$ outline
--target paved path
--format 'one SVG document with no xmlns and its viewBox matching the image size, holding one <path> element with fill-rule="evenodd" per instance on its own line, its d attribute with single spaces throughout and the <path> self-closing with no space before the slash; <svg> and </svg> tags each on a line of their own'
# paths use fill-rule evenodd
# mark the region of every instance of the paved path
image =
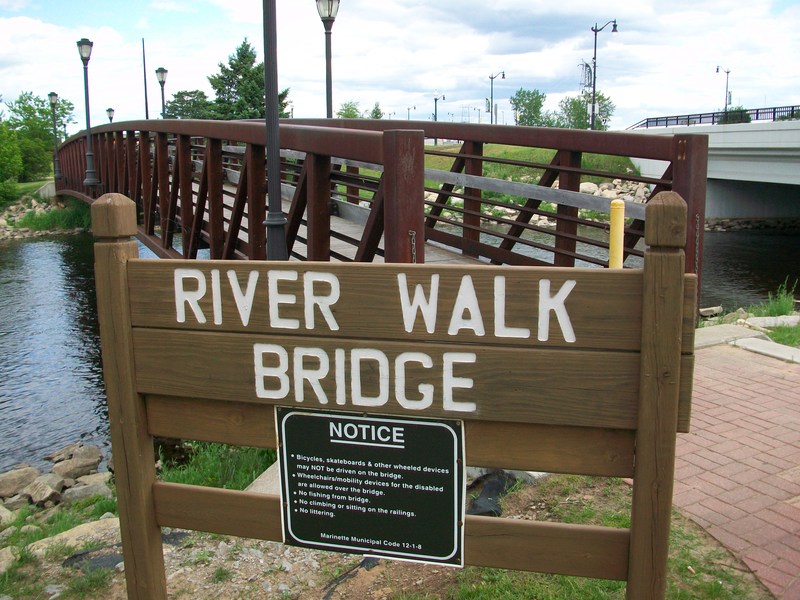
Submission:
<svg viewBox="0 0 800 600">
<path fill-rule="evenodd" d="M 696 356 L 691 433 L 678 435 L 674 505 L 704 528 L 742 560 L 778 599 L 800 600 L 800 365 L 726 343 L 705 344 L 699 335 Z"/>
</svg>

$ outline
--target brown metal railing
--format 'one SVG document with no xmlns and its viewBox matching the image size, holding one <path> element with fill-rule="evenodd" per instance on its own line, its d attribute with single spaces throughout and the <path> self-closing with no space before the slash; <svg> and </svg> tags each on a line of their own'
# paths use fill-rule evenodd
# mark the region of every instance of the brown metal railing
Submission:
<svg viewBox="0 0 800 600">
<path fill-rule="evenodd" d="M 707 137 L 698 135 L 654 136 L 625 133 L 429 122 L 335 119 L 281 121 L 281 176 L 290 256 L 300 260 L 423 261 L 424 239 L 479 261 L 503 264 L 574 266 L 607 266 L 609 199 L 578 193 L 582 180 L 618 180 L 646 184 L 651 195 L 670 189 L 680 194 L 688 204 L 686 272 L 700 273 L 706 178 Z M 152 120 L 104 125 L 93 129 L 101 187 L 89 190 L 83 187 L 85 138 L 76 135 L 59 149 L 65 178 L 59 182 L 59 193 L 74 195 L 89 201 L 107 191 L 121 192 L 135 200 L 139 212 L 140 238 L 160 256 L 195 258 L 203 247 L 211 258 L 265 259 L 265 131 L 263 122 Z M 649 179 L 628 170 L 622 173 L 587 166 L 588 155 L 600 154 L 663 161 L 663 176 Z M 628 201 L 625 252 L 626 258 L 642 255 L 638 243 L 644 232 L 644 206 Z M 497 144 L 521 149 L 516 159 L 498 157 Z M 544 149 L 548 160 L 534 159 L 534 149 Z M 429 164 L 436 161 L 440 168 L 424 168 L 423 152 Z M 438 138 L 439 145 L 424 146 L 424 139 Z M 351 221 L 360 222 L 364 228 L 347 226 Z"/>
</svg>

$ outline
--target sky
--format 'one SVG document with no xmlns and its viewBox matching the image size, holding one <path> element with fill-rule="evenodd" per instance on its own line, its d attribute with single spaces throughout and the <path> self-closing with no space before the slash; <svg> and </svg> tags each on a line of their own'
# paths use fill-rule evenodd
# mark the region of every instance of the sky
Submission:
<svg viewBox="0 0 800 600">
<path fill-rule="evenodd" d="M 750 0 L 742 3 L 719 0 L 587 0 L 548 2 L 535 0 L 342 0 L 332 35 L 334 113 L 345 102 L 356 101 L 362 111 L 369 111 L 377 101 L 387 118 L 432 120 L 435 107 L 440 121 L 486 123 L 485 100 L 493 92 L 499 124 L 514 124 L 509 99 L 521 87 L 547 94 L 546 109 L 555 111 L 563 97 L 577 95 L 581 89 L 584 63 L 592 64 L 594 31 L 616 18 L 618 33 L 609 25 L 597 34 L 597 86 L 617 107 L 608 127 L 620 131 L 646 118 L 722 110 L 727 82 L 733 106 L 752 108 L 800 105 L 800 0 Z M 94 44 L 88 71 L 92 125 L 107 123 L 106 108 L 115 108 L 115 122 L 145 118 L 145 78 L 150 119 L 160 117 L 160 88 L 154 71 L 160 66 L 168 70 L 165 91 L 167 102 L 176 91 L 201 90 L 214 97 L 208 80 L 246 38 L 263 58 L 263 2 L 256 0 L 0 0 L 0 97 L 8 103 L 26 91 L 45 99 L 51 90 L 74 103 L 76 122 L 67 129 L 72 134 L 85 127 L 83 72 L 76 41 L 88 37 Z M 277 0 L 279 87 L 288 89 L 294 117 L 321 118 L 325 116 L 325 33 L 313 0 Z"/>
</svg>

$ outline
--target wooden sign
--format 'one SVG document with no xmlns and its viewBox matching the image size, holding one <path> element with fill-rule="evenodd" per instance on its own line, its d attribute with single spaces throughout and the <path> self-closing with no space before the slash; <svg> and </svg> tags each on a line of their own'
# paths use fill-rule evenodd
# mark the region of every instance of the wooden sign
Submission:
<svg viewBox="0 0 800 600">
<path fill-rule="evenodd" d="M 135 204 L 120 195 L 108 194 L 93 203 L 98 309 L 129 598 L 167 598 L 160 527 L 175 527 L 279 541 L 287 534 L 295 543 L 341 545 L 382 556 L 625 580 L 628 599 L 664 598 L 677 430 L 688 431 L 692 381 L 696 278 L 684 273 L 686 205 L 677 193 L 659 193 L 647 204 L 644 269 L 622 270 L 470 266 L 137 260 Z M 457 448 L 463 439 L 465 459 L 472 465 L 632 478 L 633 494 L 630 529 L 456 515 L 463 503 L 461 475 L 435 471 L 426 482 L 420 473 L 425 467 L 445 470 L 462 460 Z M 156 481 L 153 435 L 275 448 L 280 437 L 289 480 L 283 497 Z M 435 457 L 413 455 L 398 447 L 357 454 L 340 441 L 357 442 L 396 444 L 414 439 L 416 447 L 436 447 Z M 344 491 L 344 482 L 304 477 L 327 468 L 355 470 L 362 484 Z M 358 514 L 397 526 L 385 536 L 348 519 Z M 393 496 L 374 493 L 392 489 L 392 482 L 411 485 L 412 506 Z M 444 514 L 430 539 L 417 514 Z M 322 428 L 310 440 L 293 429 L 295 423 Z M 332 486 L 330 490 L 301 486 L 300 481 Z M 403 459 L 390 460 L 383 452 L 400 452 Z"/>
</svg>

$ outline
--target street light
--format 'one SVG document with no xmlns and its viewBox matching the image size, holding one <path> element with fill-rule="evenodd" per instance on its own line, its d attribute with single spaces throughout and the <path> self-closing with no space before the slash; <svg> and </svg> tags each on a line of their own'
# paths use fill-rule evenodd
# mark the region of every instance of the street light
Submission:
<svg viewBox="0 0 800 600">
<path fill-rule="evenodd" d="M 618 31 L 616 19 L 607 22 L 604 26 L 598 28 L 597 23 L 590 29 L 594 34 L 594 50 L 592 64 L 592 101 L 591 112 L 590 129 L 593 130 L 595 129 L 596 84 L 597 78 L 596 59 L 597 53 L 597 34 L 610 24 L 613 24 L 612 33 L 617 33 Z"/>
<path fill-rule="evenodd" d="M 161 99 L 162 109 L 161 114 L 163 120 L 165 117 L 165 101 L 164 88 L 168 71 L 164 67 L 159 67 L 156 71 L 157 79 L 161 89 Z"/>
<path fill-rule="evenodd" d="M 416 106 L 410 106 L 412 107 L 407 107 L 407 120 L 410 120 L 410 110 L 414 109 L 415 110 L 416 110 Z"/>
<path fill-rule="evenodd" d="M 86 124 L 86 174 L 83 184 L 87 187 L 98 186 L 100 182 L 96 175 L 93 156 L 90 119 L 89 95 L 88 80 L 88 65 L 92 51 L 93 43 L 85 38 L 81 38 L 77 43 L 84 70 L 84 81 Z"/>
<path fill-rule="evenodd" d="M 440 97 L 438 94 L 434 96 L 435 109 L 434 107 L 434 122 L 438 121 L 438 101 L 447 99 L 443 93 Z M 434 138 L 434 145 L 438 145 L 438 138 Z"/>
<path fill-rule="evenodd" d="M 115 112 L 116 111 L 112 108 L 110 107 L 106 109 L 106 113 L 109 120 L 109 123 L 112 123 Z"/>
<path fill-rule="evenodd" d="M 334 21 L 338 12 L 339 4 L 339 0 L 316 0 L 318 12 L 325 29 L 326 51 L 326 86 L 327 118 L 333 118 L 332 83 L 331 37 L 331 33 Z"/>
<path fill-rule="evenodd" d="M 500 71 L 502 72 L 489 76 L 490 82 L 490 105 L 489 109 L 490 115 L 490 124 L 494 124 L 494 110 L 493 93 L 493 89 L 494 79 L 499 76 L 503 79 L 505 79 L 505 75 L 504 71 Z"/>
<path fill-rule="evenodd" d="M 729 82 L 729 75 L 731 71 L 728 69 L 721 69 L 726 75 L 726 83 L 725 94 L 724 111 L 727 115 L 728 107 L 730 102 L 728 86 Z M 720 66 L 716 66 L 716 73 L 719 73 L 721 68 Z"/>
<path fill-rule="evenodd" d="M 53 154 L 54 170 L 54 178 L 57 180 L 63 178 L 63 176 L 60 170 L 60 161 L 58 155 L 58 139 L 56 117 L 56 107 L 58 99 L 58 95 L 54 92 L 49 92 L 48 97 L 51 106 L 54 141 L 54 150 Z"/>
</svg>

